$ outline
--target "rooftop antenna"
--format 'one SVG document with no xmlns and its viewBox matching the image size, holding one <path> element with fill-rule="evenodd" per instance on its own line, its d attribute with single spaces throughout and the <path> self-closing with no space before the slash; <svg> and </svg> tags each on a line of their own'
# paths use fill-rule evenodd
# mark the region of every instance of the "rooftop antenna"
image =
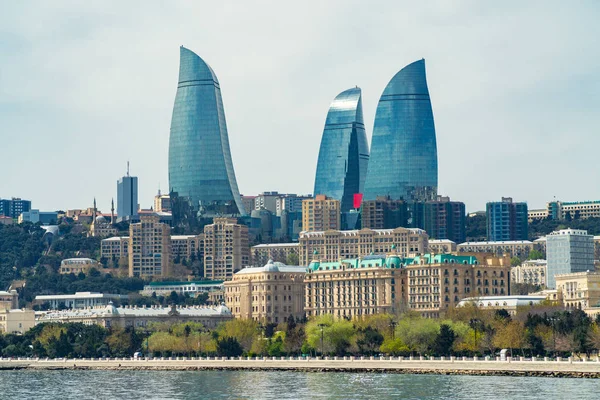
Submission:
<svg viewBox="0 0 600 400">
<path fill-rule="evenodd" d="M 129 161 L 127 161 L 127 177 L 129 177 Z"/>
</svg>

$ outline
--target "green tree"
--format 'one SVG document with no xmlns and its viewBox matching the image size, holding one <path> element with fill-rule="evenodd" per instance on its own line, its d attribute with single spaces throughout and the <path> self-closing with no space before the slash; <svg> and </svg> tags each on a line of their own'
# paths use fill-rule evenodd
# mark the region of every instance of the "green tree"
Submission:
<svg viewBox="0 0 600 400">
<path fill-rule="evenodd" d="M 219 356 L 230 357 L 235 357 L 243 355 L 243 349 L 241 345 L 235 338 L 231 337 L 226 337 L 217 341 L 217 353 Z"/>
<path fill-rule="evenodd" d="M 440 330 L 435 340 L 433 348 L 434 353 L 438 355 L 442 355 L 446 356 L 451 354 L 452 347 L 454 343 L 456 336 L 452 328 L 447 324 L 444 323 L 440 325 Z"/>
<path fill-rule="evenodd" d="M 545 258 L 542 252 L 538 250 L 534 249 L 530 251 L 528 256 L 528 260 L 536 260 L 543 259 Z"/>
<path fill-rule="evenodd" d="M 297 253 L 291 253 L 287 255 L 286 260 L 286 264 L 294 266 L 299 265 L 299 257 Z"/>
</svg>

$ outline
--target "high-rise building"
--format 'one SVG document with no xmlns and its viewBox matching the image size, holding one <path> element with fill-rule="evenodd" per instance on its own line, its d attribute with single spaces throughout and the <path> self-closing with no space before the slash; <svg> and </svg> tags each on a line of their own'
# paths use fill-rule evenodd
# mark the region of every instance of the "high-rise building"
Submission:
<svg viewBox="0 0 600 400">
<path fill-rule="evenodd" d="M 180 64 L 178 86 L 172 116 L 169 146 L 169 191 L 177 193 L 178 197 L 187 199 L 193 210 L 200 211 L 204 216 L 245 214 L 236 180 L 231 156 L 227 129 L 219 82 L 213 70 L 196 54 L 182 46 L 180 50 Z"/>
<path fill-rule="evenodd" d="M 377 229 L 393 229 L 399 227 L 408 227 L 409 216 L 407 204 L 404 200 L 398 200 L 392 199 L 388 196 L 379 196 L 374 200 L 363 201 L 361 207 L 361 214 L 362 228 Z"/>
<path fill-rule="evenodd" d="M 566 229 L 553 232 L 546 236 L 547 268 L 547 286 L 552 289 L 556 289 L 556 284 L 555 275 L 579 272 L 594 271 L 594 245 L 593 236 L 587 234 L 587 231 L 583 230 Z"/>
<path fill-rule="evenodd" d="M 513 199 L 509 197 L 502 197 L 502 201 L 498 202 L 488 202 L 486 206 L 487 224 L 487 237 L 488 241 L 503 241 L 528 240 L 528 210 L 527 203 L 523 202 L 513 202 Z"/>
<path fill-rule="evenodd" d="M 255 266 L 266 265 L 270 260 L 292 265 L 299 265 L 299 260 L 298 255 L 299 243 L 274 243 L 270 244 L 261 244 L 251 247 L 252 257 L 252 265 Z M 292 260 L 296 258 L 296 262 L 291 263 L 290 260 Z"/>
<path fill-rule="evenodd" d="M 244 225 L 238 224 L 236 219 L 232 218 L 215 218 L 213 224 L 204 226 L 204 278 L 212 280 L 229 280 L 233 278 L 234 273 L 249 265 L 250 265 L 250 251 L 248 237 L 248 227 Z"/>
<path fill-rule="evenodd" d="M 369 151 L 363 118 L 361 94 L 361 89 L 357 87 L 341 92 L 332 102 L 328 112 L 322 137 L 318 159 L 314 190 L 315 195 L 321 194 L 340 201 L 342 213 L 353 209 L 353 199 L 355 194 L 362 193 L 364 186 L 369 158 Z"/>
<path fill-rule="evenodd" d="M 428 236 L 424 230 L 415 228 L 397 228 L 393 229 L 372 230 L 368 229 L 340 231 L 333 230 L 316 232 L 301 232 L 299 239 L 299 255 L 300 265 L 306 265 L 313 259 L 313 255 L 316 251 L 321 261 L 332 262 L 347 259 L 364 257 L 373 254 L 381 255 L 393 251 L 403 257 L 407 257 L 426 253 L 428 248 Z"/>
<path fill-rule="evenodd" d="M 129 175 L 129 164 L 128 162 L 127 175 L 118 180 L 117 185 L 117 221 L 127 220 L 138 215 L 138 178 Z"/>
<path fill-rule="evenodd" d="M 317 231 L 338 230 L 341 226 L 340 201 L 338 200 L 329 198 L 324 195 L 317 195 L 313 198 L 304 200 L 302 204 L 302 231 Z"/>
<path fill-rule="evenodd" d="M 465 241 L 466 237 L 466 213 L 464 202 L 450 201 L 449 197 L 438 196 L 436 200 L 423 203 L 423 212 L 422 225 L 412 225 L 424 229 L 428 234 L 430 238 L 439 239 L 448 239 L 457 243 L 461 243 Z"/>
<path fill-rule="evenodd" d="M 140 215 L 140 222 L 130 224 L 129 246 L 128 250 L 129 264 L 129 276 L 134 277 L 143 277 L 147 278 L 157 276 L 169 276 L 171 271 L 171 247 L 170 226 L 160 222 L 160 216 L 150 214 Z"/>
<path fill-rule="evenodd" d="M 438 182 L 437 151 L 434 121 L 426 77 L 424 60 L 419 60 L 400 70 L 389 82 L 380 99 L 377 107 L 373 131 L 370 157 L 364 191 L 364 200 L 374 200 L 379 196 L 389 196 L 393 199 L 404 199 L 408 201 L 423 201 L 436 199 Z"/>
<path fill-rule="evenodd" d="M 0 199 L 0 216 L 4 216 L 9 217 L 15 220 L 24 212 L 29 212 L 31 209 L 31 201 L 27 200 L 23 200 L 20 198 L 12 198 L 10 199 Z"/>
</svg>

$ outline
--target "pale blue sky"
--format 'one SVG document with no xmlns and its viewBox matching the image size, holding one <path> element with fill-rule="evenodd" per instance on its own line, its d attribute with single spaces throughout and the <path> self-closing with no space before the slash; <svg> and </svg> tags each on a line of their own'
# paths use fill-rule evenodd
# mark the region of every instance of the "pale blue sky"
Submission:
<svg viewBox="0 0 600 400">
<path fill-rule="evenodd" d="M 509 195 L 538 209 L 554 196 L 563 200 L 600 199 L 596 154 L 599 147 L 600 103 L 600 4 L 596 1 L 429 1 L 423 2 L 383 1 L 234 2 L 90 1 L 0 1 L 0 198 L 18 196 L 33 200 L 33 207 L 45 210 L 88 207 L 95 196 L 102 211 L 108 211 L 111 198 L 116 196 L 116 180 L 125 173 L 127 160 L 131 161 L 131 173 L 139 177 L 141 207 L 149 208 L 159 185 L 166 192 L 169 127 L 177 80 L 180 44 L 193 50 L 212 66 L 220 81 L 238 185 L 243 195 L 267 191 L 311 193 L 320 139 L 329 103 L 339 92 L 356 85 L 362 88 L 367 134 L 370 140 L 377 101 L 388 81 L 402 67 L 418 58 L 425 58 L 437 133 L 440 193 L 465 202 L 469 211 L 483 209 L 486 201 Z"/>
</svg>

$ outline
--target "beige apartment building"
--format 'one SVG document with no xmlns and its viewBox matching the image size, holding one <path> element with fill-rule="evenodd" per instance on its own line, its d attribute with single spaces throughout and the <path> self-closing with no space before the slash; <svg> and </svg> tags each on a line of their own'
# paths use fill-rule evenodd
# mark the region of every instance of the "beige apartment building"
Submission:
<svg viewBox="0 0 600 400">
<path fill-rule="evenodd" d="M 516 241 L 496 241 L 474 242 L 467 242 L 456 245 L 458 253 L 491 253 L 499 257 L 507 254 L 511 257 L 517 257 L 522 260 L 527 258 L 529 256 L 529 252 L 535 248 L 533 242 L 525 240 L 518 240 Z"/>
<path fill-rule="evenodd" d="M 283 263 L 271 261 L 262 267 L 249 267 L 235 273 L 232 280 L 224 283 L 225 287 L 225 301 L 227 306 L 236 318 L 251 319 L 268 323 L 277 323 L 284 322 L 290 315 L 296 318 L 301 318 L 304 314 L 304 278 L 307 268 L 295 266 L 288 266 Z"/>
<path fill-rule="evenodd" d="M 109 260 L 114 259 L 127 258 L 129 250 L 129 236 L 124 236 L 122 237 L 113 237 L 101 240 L 101 256 Z"/>
<path fill-rule="evenodd" d="M 103 267 L 98 261 L 88 258 L 69 258 L 61 261 L 60 269 L 59 270 L 60 274 L 71 274 L 69 273 L 77 274 L 82 273 L 87 274 L 91 268 L 95 268 L 101 272 Z"/>
<path fill-rule="evenodd" d="M 298 256 L 299 248 L 299 243 L 275 243 L 271 244 L 262 244 L 251 247 L 252 259 L 252 265 L 257 266 L 265 265 L 270 260 L 280 262 L 284 264 L 288 262 L 288 257 L 292 254 Z"/>
<path fill-rule="evenodd" d="M 334 262 L 346 259 L 360 258 L 372 254 L 389 254 L 392 250 L 392 246 L 395 246 L 395 251 L 402 257 L 408 257 L 414 255 L 427 253 L 428 249 L 428 235 L 424 230 L 416 228 L 397 228 L 395 229 L 367 229 L 344 231 L 334 230 L 314 232 L 301 232 L 299 238 L 299 253 L 300 265 L 306 265 L 313 259 L 313 255 L 316 250 L 322 262 Z"/>
<path fill-rule="evenodd" d="M 248 237 L 248 227 L 244 225 L 238 224 L 236 218 L 215 218 L 213 224 L 206 225 L 204 229 L 204 278 L 211 280 L 231 280 L 235 272 L 250 264 L 250 251 Z"/>
<path fill-rule="evenodd" d="M 178 257 L 190 260 L 192 257 L 203 258 L 204 254 L 204 234 L 198 235 L 171 235 L 171 252 L 173 259 Z"/>
<path fill-rule="evenodd" d="M 457 306 L 462 299 L 471 297 L 510 295 L 510 257 L 498 257 L 482 254 L 470 255 L 428 254 L 406 260 L 408 310 L 417 312 L 424 317 L 432 317 L 437 318 L 443 316 L 446 311 Z"/>
<path fill-rule="evenodd" d="M 140 215 L 140 222 L 131 224 L 130 227 L 130 236 L 128 253 L 129 261 L 129 276 L 142 277 L 149 278 L 157 276 L 169 276 L 171 268 L 171 247 L 170 226 L 160 222 L 160 216 L 152 214 Z"/>
<path fill-rule="evenodd" d="M 337 200 L 328 198 L 324 195 L 317 195 L 313 198 L 302 200 L 302 231 L 317 231 L 336 230 L 340 229 L 341 225 L 340 202 Z"/>
<path fill-rule="evenodd" d="M 588 308 L 596 307 L 600 306 L 600 272 L 581 272 L 555 275 L 556 285 L 559 297 L 562 297 L 565 308 L 570 309 L 579 309 L 584 310 Z"/>
<path fill-rule="evenodd" d="M 156 212 L 171 212 L 172 209 L 170 196 L 167 194 L 165 195 L 160 193 L 160 190 L 159 192 L 154 198 L 154 209 L 152 209 Z"/>
<path fill-rule="evenodd" d="M 18 294 L 16 290 L 11 290 L 10 292 L 4 291 L 0 291 L 0 310 L 4 310 L 17 309 L 18 307 Z"/>
<path fill-rule="evenodd" d="M 33 310 L 21 309 L 11 309 L 9 310 L 0 310 L 0 333 L 5 334 L 23 334 L 35 326 L 35 313 Z"/>
<path fill-rule="evenodd" d="M 545 287 L 547 286 L 547 260 L 526 260 L 521 265 L 511 268 L 511 274 L 512 282 L 517 283 L 539 285 Z"/>
</svg>

